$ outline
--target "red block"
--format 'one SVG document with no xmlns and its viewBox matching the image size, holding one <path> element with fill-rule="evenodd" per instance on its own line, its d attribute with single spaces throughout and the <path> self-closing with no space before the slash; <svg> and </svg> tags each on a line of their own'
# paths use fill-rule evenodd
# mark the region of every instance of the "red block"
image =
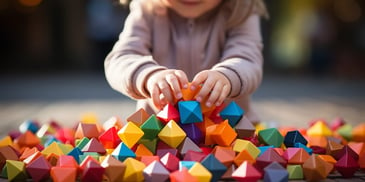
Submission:
<svg viewBox="0 0 365 182">
<path fill-rule="evenodd" d="M 121 141 L 117 133 L 118 133 L 117 129 L 115 127 L 111 127 L 99 136 L 98 138 L 101 144 L 103 145 L 105 149 L 114 149 L 118 146 Z"/>
<path fill-rule="evenodd" d="M 164 165 L 166 168 L 167 169 L 171 172 L 172 172 L 179 169 L 179 159 L 177 157 L 170 153 L 168 153 L 164 155 L 160 160 L 163 165 L 164 163 Z"/>
<path fill-rule="evenodd" d="M 173 182 L 198 182 L 198 181 L 195 177 L 190 174 L 186 168 L 181 169 L 183 170 L 177 170 L 171 173 L 170 176 L 170 181 Z"/>
<path fill-rule="evenodd" d="M 26 170 L 34 182 L 45 181 L 50 177 L 50 171 L 52 166 L 51 166 L 45 158 L 46 157 L 41 156 L 31 162 L 26 166 Z"/>
<path fill-rule="evenodd" d="M 165 125 L 171 120 L 173 120 L 177 123 L 179 122 L 180 118 L 180 116 L 178 110 L 170 103 L 166 105 L 161 111 L 157 113 L 156 117 Z"/>
<path fill-rule="evenodd" d="M 359 169 L 359 165 L 357 161 L 349 154 L 345 154 L 339 159 L 335 165 L 335 168 L 343 177 L 348 178 L 353 177 L 354 173 Z"/>
<path fill-rule="evenodd" d="M 232 173 L 232 177 L 236 180 L 240 182 L 255 182 L 261 179 L 262 178 L 262 174 L 251 164 L 249 162 L 245 161 Z"/>
</svg>

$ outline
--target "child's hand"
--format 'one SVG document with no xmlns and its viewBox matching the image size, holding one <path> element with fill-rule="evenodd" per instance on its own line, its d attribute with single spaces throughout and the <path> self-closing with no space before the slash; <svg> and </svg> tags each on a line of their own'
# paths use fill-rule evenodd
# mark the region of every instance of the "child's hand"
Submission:
<svg viewBox="0 0 365 182">
<path fill-rule="evenodd" d="M 151 74 L 147 80 L 146 84 L 146 88 L 150 95 L 155 106 L 160 109 L 168 103 L 174 103 L 176 99 L 178 99 L 182 98 L 181 88 L 187 88 L 188 84 L 188 79 L 186 75 L 183 71 L 179 70 L 169 69 L 170 70 L 166 70 L 158 71 L 156 72 Z"/>
<path fill-rule="evenodd" d="M 206 100 L 206 106 L 211 107 L 212 105 L 216 105 L 217 106 L 221 105 L 228 95 L 231 89 L 231 84 L 227 77 L 221 73 L 217 71 L 211 70 L 206 70 L 199 72 L 194 78 L 192 82 L 191 87 L 196 88 L 201 84 L 202 84 L 202 88 L 201 88 L 199 93 L 195 96 L 196 100 L 200 102 L 206 97 L 210 97 Z"/>
</svg>

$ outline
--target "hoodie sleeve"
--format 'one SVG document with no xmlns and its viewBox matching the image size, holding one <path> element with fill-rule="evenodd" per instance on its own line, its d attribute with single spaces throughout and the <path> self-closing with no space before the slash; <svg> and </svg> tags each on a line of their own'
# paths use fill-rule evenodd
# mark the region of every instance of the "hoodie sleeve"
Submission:
<svg viewBox="0 0 365 182">
<path fill-rule="evenodd" d="M 262 79 L 263 69 L 263 62 L 262 51 L 263 47 L 261 34 L 260 27 L 260 17 L 255 14 L 251 14 L 245 22 L 227 31 L 227 37 L 222 56 L 222 61 L 214 66 L 212 69 L 219 71 L 228 77 L 231 82 L 232 88 L 229 97 L 233 98 L 240 97 L 244 95 L 251 94 L 257 89 L 260 84 Z"/>
<path fill-rule="evenodd" d="M 165 67 L 158 65 L 151 55 L 151 30 L 148 24 L 148 19 L 144 8 L 140 1 L 132 1 L 130 10 L 131 10 L 125 22 L 124 29 L 120 35 L 118 40 L 111 51 L 107 56 L 104 62 L 105 74 L 108 82 L 112 88 L 133 99 L 143 99 L 149 97 L 149 94 L 144 87 L 147 76 L 156 71 L 166 69 Z"/>
</svg>

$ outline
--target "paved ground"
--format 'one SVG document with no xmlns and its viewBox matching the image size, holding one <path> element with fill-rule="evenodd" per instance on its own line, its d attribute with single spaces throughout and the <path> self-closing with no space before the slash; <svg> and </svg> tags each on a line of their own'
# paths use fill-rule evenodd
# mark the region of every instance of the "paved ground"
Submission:
<svg viewBox="0 0 365 182">
<path fill-rule="evenodd" d="M 55 74 L 33 75 L 3 75 L 0 79 L 0 134 L 5 135 L 9 130 L 17 128 L 21 122 L 27 119 L 36 119 L 42 123 L 47 122 L 52 118 L 60 122 L 65 126 L 71 126 L 79 120 L 82 114 L 90 112 L 96 113 L 101 123 L 112 116 L 117 115 L 124 119 L 135 111 L 135 105 L 134 101 L 118 93 L 111 89 L 105 80 L 103 73 L 59 73 Z M 365 121 L 365 80 L 344 80 L 324 78 L 315 78 L 299 76 L 283 76 L 265 75 L 262 85 L 253 97 L 254 105 L 262 119 L 262 121 L 267 123 L 271 126 L 275 126 L 279 125 L 284 126 L 307 127 L 308 121 L 317 118 L 322 118 L 330 121 L 336 117 L 341 116 L 348 122 L 355 125 Z"/>
</svg>

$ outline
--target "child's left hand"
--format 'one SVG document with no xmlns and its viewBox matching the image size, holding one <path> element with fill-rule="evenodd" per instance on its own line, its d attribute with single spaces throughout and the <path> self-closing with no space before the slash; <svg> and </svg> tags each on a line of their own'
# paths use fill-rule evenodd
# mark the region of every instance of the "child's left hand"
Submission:
<svg viewBox="0 0 365 182">
<path fill-rule="evenodd" d="M 213 106 L 214 105 L 218 106 L 221 105 L 231 91 L 231 84 L 227 77 L 223 74 L 217 71 L 213 70 L 205 70 L 200 72 L 194 77 L 194 78 L 191 84 L 191 89 L 195 89 L 199 87 L 199 85 L 203 85 L 202 86 L 199 92 L 195 97 L 195 99 L 199 102 L 201 102 L 205 97 L 209 97 L 210 98 L 206 99 L 205 105 L 209 107 Z"/>
</svg>

